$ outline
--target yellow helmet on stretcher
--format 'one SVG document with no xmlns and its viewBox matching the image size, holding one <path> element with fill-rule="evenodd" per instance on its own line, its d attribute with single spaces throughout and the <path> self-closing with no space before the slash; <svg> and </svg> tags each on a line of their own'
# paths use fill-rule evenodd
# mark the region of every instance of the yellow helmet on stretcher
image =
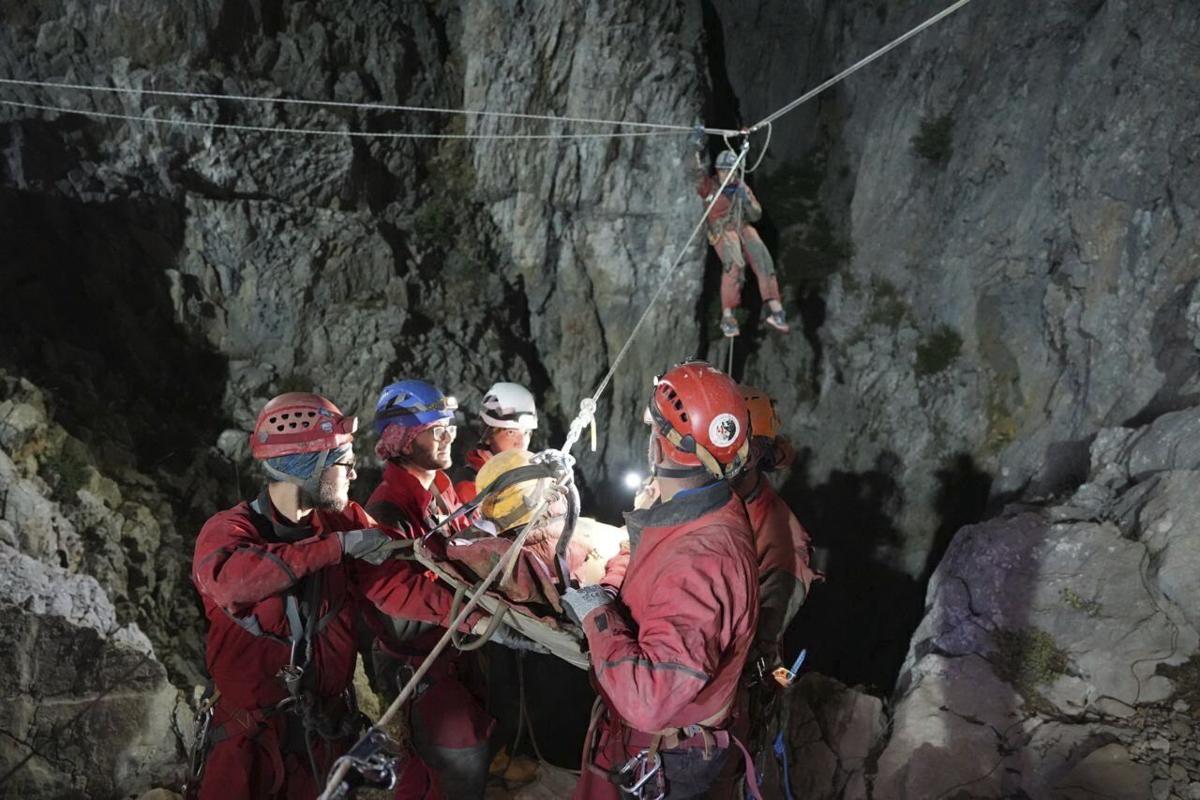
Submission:
<svg viewBox="0 0 1200 800">
<path fill-rule="evenodd" d="M 552 482 L 548 479 L 532 479 L 517 483 L 485 498 L 479 508 L 484 517 L 495 525 L 497 532 L 502 532 L 527 523 L 541 500 L 545 489 Z M 509 450 L 491 456 L 478 471 L 475 483 L 478 494 L 482 495 L 493 482 L 511 470 L 530 465 L 533 455 L 526 450 Z"/>
</svg>

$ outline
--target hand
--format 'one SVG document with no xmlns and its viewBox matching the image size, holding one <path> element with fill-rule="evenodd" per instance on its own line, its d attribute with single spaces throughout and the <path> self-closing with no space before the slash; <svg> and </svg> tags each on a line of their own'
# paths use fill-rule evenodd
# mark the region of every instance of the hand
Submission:
<svg viewBox="0 0 1200 800">
<path fill-rule="evenodd" d="M 657 502 L 660 496 L 660 492 L 657 482 L 653 477 L 649 477 L 644 481 L 642 486 L 639 490 L 634 499 L 634 508 L 642 510 L 649 508 Z"/>
<path fill-rule="evenodd" d="M 381 530 L 370 528 L 338 532 L 338 537 L 341 544 L 344 557 L 363 560 L 374 565 L 380 565 L 391 556 L 394 550 L 404 547 L 406 543 L 402 540 L 393 539 Z"/>
<path fill-rule="evenodd" d="M 582 626 L 584 620 L 592 613 L 612 603 L 614 598 L 613 593 L 602 585 L 588 586 L 577 589 L 573 588 L 564 593 L 561 598 L 563 606 L 569 618 L 578 625 Z"/>
<path fill-rule="evenodd" d="M 697 125 L 692 131 L 689 137 L 689 143 L 697 149 L 702 150 L 705 145 L 706 135 L 703 126 Z"/>
</svg>

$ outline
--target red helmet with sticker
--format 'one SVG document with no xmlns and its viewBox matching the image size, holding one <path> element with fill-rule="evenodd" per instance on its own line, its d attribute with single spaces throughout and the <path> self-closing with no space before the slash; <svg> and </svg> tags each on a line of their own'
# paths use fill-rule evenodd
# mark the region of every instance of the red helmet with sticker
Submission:
<svg viewBox="0 0 1200 800">
<path fill-rule="evenodd" d="M 749 450 L 749 415 L 739 387 L 730 377 L 705 362 L 693 361 L 676 366 L 657 379 L 648 406 L 650 421 L 667 455 L 678 464 L 686 466 L 701 466 L 717 477 L 730 478 L 745 466 Z"/>
<path fill-rule="evenodd" d="M 292 392 L 280 395 L 269 401 L 259 413 L 250 441 L 253 458 L 260 460 L 294 454 L 334 449 L 350 442 L 357 427 L 357 418 L 344 416 L 335 405 L 323 397 L 312 393 Z"/>
</svg>

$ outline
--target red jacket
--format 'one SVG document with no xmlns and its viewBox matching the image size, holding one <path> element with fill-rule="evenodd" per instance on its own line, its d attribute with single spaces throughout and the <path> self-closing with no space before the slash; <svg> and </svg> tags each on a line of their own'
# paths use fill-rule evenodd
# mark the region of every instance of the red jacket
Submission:
<svg viewBox="0 0 1200 800">
<path fill-rule="evenodd" d="M 793 513 L 760 471 L 749 476 L 756 481 L 743 496 L 754 534 L 759 574 L 760 609 L 758 638 L 762 643 L 777 644 L 781 640 L 788 625 L 806 599 L 812 583 L 820 577 L 810 566 L 810 537 Z"/>
<path fill-rule="evenodd" d="M 617 602 L 583 620 L 596 680 L 610 710 L 635 729 L 648 732 L 710 720 L 718 728 L 723 711 L 733 706 L 738 681 L 754 636 L 758 610 L 757 567 L 749 521 L 741 502 L 724 482 L 673 497 L 670 502 L 625 514 L 633 551 Z"/>
<path fill-rule="evenodd" d="M 735 201 L 742 206 L 742 224 L 757 222 L 762 216 L 762 207 L 753 191 L 744 183 L 732 179 L 714 204 L 707 217 L 710 240 L 734 222 Z M 709 175 L 702 172 L 698 176 L 696 191 L 706 204 L 712 201 L 714 195 L 721 185 L 721 181 L 714 175 Z"/>
<path fill-rule="evenodd" d="M 493 454 L 490 450 L 482 449 L 477 449 L 466 452 L 466 464 L 460 469 L 458 474 L 462 476 L 454 485 L 455 490 L 461 502 L 466 503 L 474 500 L 478 493 L 475 484 L 475 478 L 483 465 Z"/>
<path fill-rule="evenodd" d="M 429 488 L 423 487 L 417 477 L 402 466 L 389 462 L 385 466 L 383 479 L 368 498 L 367 511 L 383 525 L 409 538 L 420 538 L 437 526 L 438 522 L 461 505 L 448 476 L 443 471 L 437 471 Z M 364 618 L 383 646 L 395 655 L 416 657 L 428 653 L 444 633 L 441 628 L 431 630 L 424 626 L 390 624 L 375 614 L 367 613 Z M 462 518 L 449 526 L 452 532 L 464 531 L 470 524 L 470 519 Z M 430 621 L 421 617 L 410 617 L 419 622 Z M 444 615 L 437 623 L 443 624 L 447 621 Z"/>
<path fill-rule="evenodd" d="M 369 497 L 366 508 L 371 515 L 385 525 L 396 529 L 409 538 L 418 538 L 429 532 L 439 521 L 463 504 L 446 473 L 440 470 L 435 472 L 434 479 L 429 488 L 423 487 L 417 477 L 401 466 L 388 462 L 385 466 L 382 480 Z M 468 519 L 460 519 L 451 526 L 452 533 L 464 530 L 471 524 Z"/>
<path fill-rule="evenodd" d="M 202 528 L 195 546 L 192 579 L 201 596 L 209 625 L 206 649 L 207 669 L 227 705 L 248 710 L 274 705 L 288 696 L 278 672 L 289 663 L 291 631 L 286 613 L 286 596 L 294 588 L 303 602 L 315 597 L 317 622 L 312 660 L 304 672 L 318 698 L 338 697 L 351 684 L 355 663 L 354 614 L 366 600 L 384 613 L 434 622 L 446 619 L 452 595 L 446 587 L 426 581 L 409 562 L 394 560 L 377 567 L 356 560 L 343 560 L 340 542 L 332 532 L 374 527 L 375 522 L 354 502 L 342 512 L 315 511 L 308 519 L 308 526 L 291 526 L 279 516 L 264 493 L 255 504 L 267 508 L 268 518 L 245 503 L 212 516 Z"/>
</svg>

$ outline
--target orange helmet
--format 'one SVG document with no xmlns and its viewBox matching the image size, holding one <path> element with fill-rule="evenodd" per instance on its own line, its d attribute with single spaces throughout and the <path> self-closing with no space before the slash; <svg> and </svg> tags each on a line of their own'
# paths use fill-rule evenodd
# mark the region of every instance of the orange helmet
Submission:
<svg viewBox="0 0 1200 800">
<path fill-rule="evenodd" d="M 657 379 L 647 409 L 655 434 L 669 457 L 677 463 L 686 466 L 701 466 L 716 477 L 731 478 L 745 465 L 749 450 L 749 418 L 745 403 L 736 383 L 727 375 L 704 362 L 694 361 L 678 365 Z"/>
<path fill-rule="evenodd" d="M 773 440 L 779 435 L 780 423 L 775 410 L 774 402 L 771 397 L 761 390 L 747 385 L 740 385 L 740 389 L 749 414 L 751 435 L 755 437 L 765 437 Z"/>
<path fill-rule="evenodd" d="M 262 460 L 288 455 L 335 449 L 351 442 L 353 434 L 357 428 L 357 417 L 345 417 L 336 406 L 324 397 L 312 393 L 292 392 L 279 395 L 268 402 L 258 415 L 250 441 L 252 454 L 255 459 Z"/>
</svg>

